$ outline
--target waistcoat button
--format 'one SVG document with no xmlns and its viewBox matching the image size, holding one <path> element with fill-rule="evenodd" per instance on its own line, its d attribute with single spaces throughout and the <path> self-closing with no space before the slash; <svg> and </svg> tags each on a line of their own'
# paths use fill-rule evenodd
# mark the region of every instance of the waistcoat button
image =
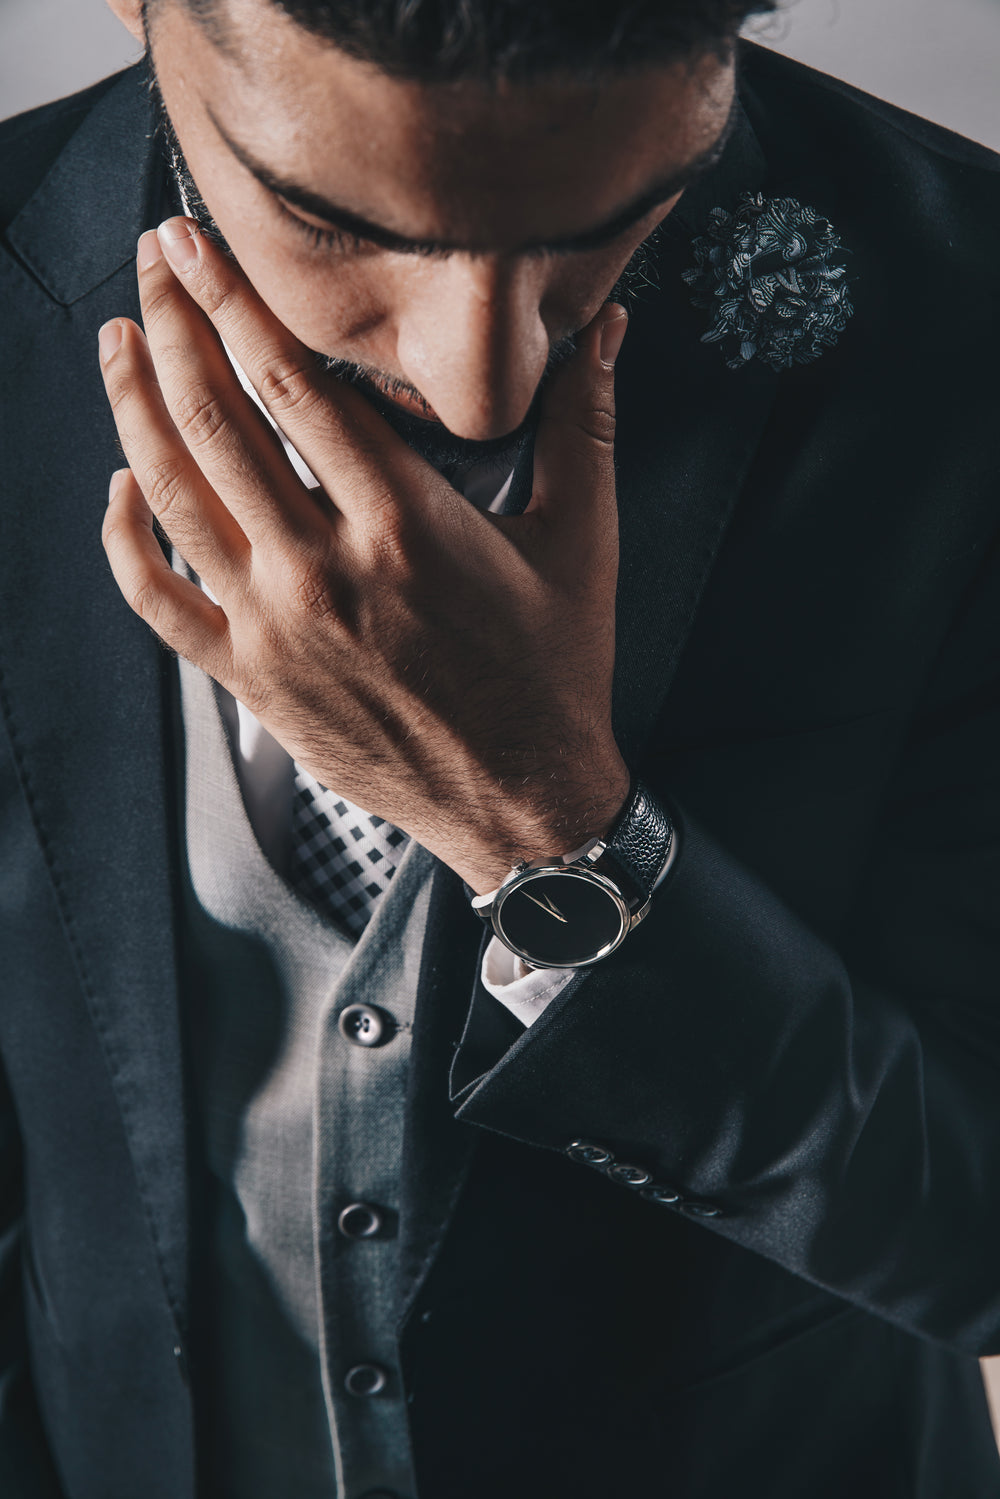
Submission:
<svg viewBox="0 0 1000 1499">
<path fill-rule="evenodd" d="M 363 1004 L 356 1004 L 347 1007 L 339 1014 L 338 1027 L 342 1035 L 353 1044 L 366 1047 L 373 1047 L 390 1038 L 392 1031 L 390 1017 L 376 1007 Z"/>
<path fill-rule="evenodd" d="M 361 1397 L 373 1396 L 383 1391 L 388 1383 L 386 1371 L 375 1364 L 360 1364 L 348 1370 L 344 1381 L 345 1387 L 350 1394 Z"/>
<path fill-rule="evenodd" d="M 352 1239 L 368 1238 L 377 1235 L 383 1225 L 383 1217 L 379 1210 L 366 1203 L 352 1203 L 345 1207 L 338 1216 L 338 1229 L 342 1236 Z"/>
</svg>

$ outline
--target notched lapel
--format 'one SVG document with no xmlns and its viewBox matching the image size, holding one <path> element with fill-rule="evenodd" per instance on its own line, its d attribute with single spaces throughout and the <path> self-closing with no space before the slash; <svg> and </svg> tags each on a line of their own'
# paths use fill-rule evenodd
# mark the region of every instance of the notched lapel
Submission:
<svg viewBox="0 0 1000 1499">
<path fill-rule="evenodd" d="M 65 161 L 59 161 L 18 220 L 17 259 L 0 253 L 0 319 L 18 356 L 0 375 L 3 420 L 18 427 L 6 440 L 4 546 L 0 553 L 0 657 L 6 717 L 64 929 L 116 1094 L 172 1309 L 183 1326 L 186 1291 L 186 1165 L 174 947 L 173 848 L 167 819 L 174 788 L 164 759 L 168 657 L 119 594 L 102 549 L 101 528 L 110 474 L 122 460 L 97 364 L 96 331 L 109 316 L 139 316 L 133 257 L 136 236 L 145 226 L 134 187 L 159 177 L 151 168 L 148 117 L 136 111 L 134 69 L 104 96 L 65 153 L 85 167 L 100 143 L 118 142 L 98 203 L 88 183 L 78 187 L 76 200 L 98 215 L 107 202 L 126 202 L 113 230 L 96 228 L 94 244 L 74 267 L 62 228 L 65 263 L 55 257 L 57 194 L 67 189 Z M 39 280 L 61 306 L 45 298 Z"/>
<path fill-rule="evenodd" d="M 766 166 L 750 123 L 740 106 L 733 133 L 720 164 L 687 193 L 664 226 L 655 249 L 653 274 L 658 288 L 636 302 L 616 372 L 617 433 L 616 458 L 619 509 L 620 551 L 613 716 L 616 738 L 629 765 L 638 769 L 646 742 L 666 698 L 702 594 L 754 458 L 775 397 L 779 377 L 758 362 L 730 371 L 717 346 L 701 342 L 707 316 L 692 307 L 681 273 L 695 263 L 690 241 L 703 230 L 711 207 L 734 207 L 741 193 L 759 188 Z"/>
<path fill-rule="evenodd" d="M 477 1130 L 455 1120 L 449 1099 L 448 1076 L 468 1006 L 470 979 L 477 971 L 483 926 L 471 910 L 461 879 L 440 861 L 435 871 L 422 958 L 412 1042 L 401 1190 L 400 1241 L 400 1309 L 402 1321 L 409 1313 L 439 1251 L 477 1144 Z"/>
<path fill-rule="evenodd" d="M 133 260 L 137 237 L 155 221 L 163 174 L 149 171 L 156 122 L 144 63 L 123 72 L 91 110 L 34 193 L 8 227 L 6 240 L 22 264 L 57 303 L 69 307 Z"/>
</svg>

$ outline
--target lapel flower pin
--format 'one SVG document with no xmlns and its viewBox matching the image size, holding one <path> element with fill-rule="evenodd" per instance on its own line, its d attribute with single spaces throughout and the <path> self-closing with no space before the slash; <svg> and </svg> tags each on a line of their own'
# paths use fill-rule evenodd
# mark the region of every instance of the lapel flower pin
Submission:
<svg viewBox="0 0 1000 1499">
<path fill-rule="evenodd" d="M 712 312 L 712 321 L 701 342 L 721 344 L 728 368 L 739 369 L 756 357 L 776 372 L 819 359 L 824 350 L 835 345 L 854 312 L 848 289 L 846 270 L 836 253 L 844 247 L 829 221 L 791 198 L 765 199 L 762 194 L 744 193 L 734 214 L 717 207 L 710 212 L 707 233 L 692 242 L 697 266 L 683 273 L 694 305 Z"/>
</svg>

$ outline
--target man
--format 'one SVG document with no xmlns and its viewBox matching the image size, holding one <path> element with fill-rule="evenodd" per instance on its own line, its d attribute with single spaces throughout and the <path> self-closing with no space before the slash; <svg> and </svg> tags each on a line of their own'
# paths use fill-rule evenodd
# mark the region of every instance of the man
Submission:
<svg viewBox="0 0 1000 1499">
<path fill-rule="evenodd" d="M 0 599 L 3 741 L 4 1332 L 0 1471 L 4 1496 L 527 1496 L 987 1496 L 1000 1481 L 976 1356 L 1000 1350 L 997 669 L 995 261 L 1000 198 L 992 154 L 734 38 L 746 4 L 462 6 L 115 0 L 114 9 L 148 45 L 156 88 L 137 70 L 3 127 L 4 568 Z"/>
</svg>

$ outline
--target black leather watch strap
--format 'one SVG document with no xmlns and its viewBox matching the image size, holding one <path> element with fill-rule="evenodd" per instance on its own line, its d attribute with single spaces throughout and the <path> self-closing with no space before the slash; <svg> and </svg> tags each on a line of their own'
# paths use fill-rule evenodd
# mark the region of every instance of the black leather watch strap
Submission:
<svg viewBox="0 0 1000 1499">
<path fill-rule="evenodd" d="M 628 801 L 618 821 L 606 840 L 609 855 L 634 879 L 646 897 L 650 895 L 671 847 L 673 828 L 667 813 L 640 781 L 634 781 Z"/>
</svg>

